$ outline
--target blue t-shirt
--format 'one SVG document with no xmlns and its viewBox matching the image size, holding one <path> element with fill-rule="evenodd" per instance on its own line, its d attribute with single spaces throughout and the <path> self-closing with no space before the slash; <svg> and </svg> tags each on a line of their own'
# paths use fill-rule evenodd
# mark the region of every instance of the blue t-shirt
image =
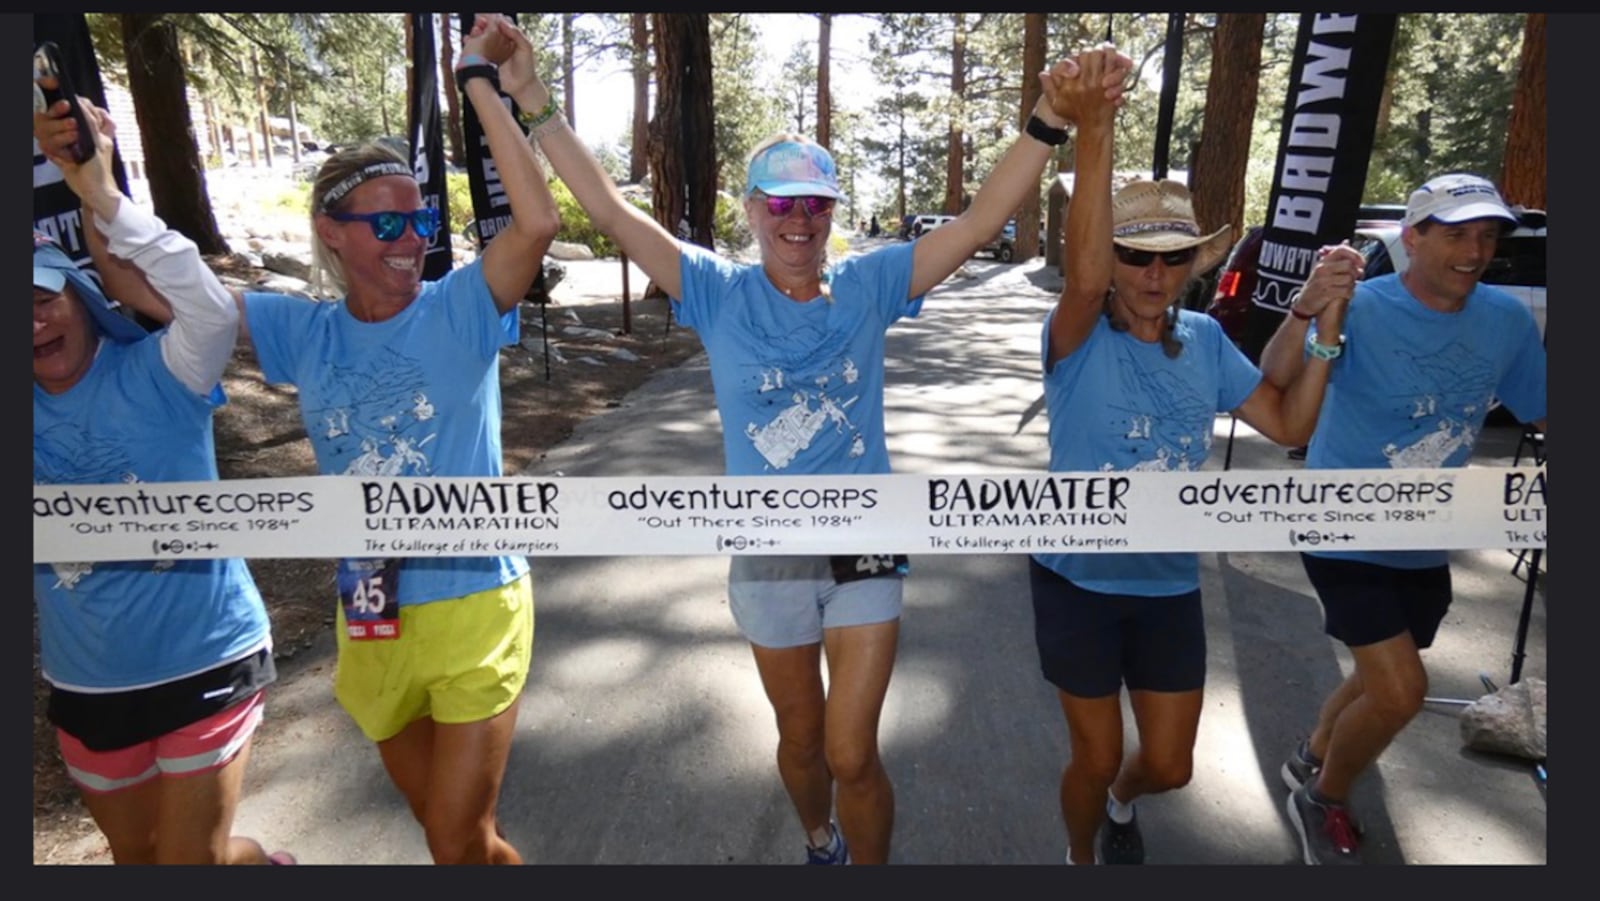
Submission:
<svg viewBox="0 0 1600 901">
<path fill-rule="evenodd" d="M 270 646 L 268 619 L 257 588 L 243 559 L 215 559 L 35 564 L 34 595 L 39 614 L 41 670 L 48 682 L 67 690 L 101 692 L 139 689 L 207 671 Z M 165 367 L 158 333 L 127 345 L 104 341 L 87 374 L 69 390 L 53 395 L 33 385 L 33 476 L 35 484 L 103 484 L 217 480 L 211 413 L 225 401 L 219 389 L 204 397 L 191 392 Z"/>
<path fill-rule="evenodd" d="M 519 340 L 519 310 L 499 313 L 483 275 L 481 259 L 422 285 L 417 297 L 403 311 L 382 322 L 363 322 L 351 314 L 344 299 L 326 304 L 269 292 L 245 294 L 248 327 L 264 377 L 270 383 L 296 385 L 302 418 L 322 474 L 369 476 L 498 477 L 502 472 L 499 348 Z M 406 558 L 399 577 L 399 604 L 406 605 L 459 597 L 506 584 L 529 571 L 522 556 Z"/>
<path fill-rule="evenodd" d="M 1345 350 L 1333 364 L 1317 426 L 1307 454 L 1308 469 L 1395 468 L 1451 468 L 1465 466 L 1474 450 L 1492 399 L 1496 397 L 1523 422 L 1546 417 L 1546 353 L 1533 316 L 1518 300 L 1493 286 L 1478 285 L 1458 312 L 1446 313 L 1430 309 L 1409 293 L 1398 275 L 1392 274 L 1358 284 L 1344 320 Z M 1359 560 L 1406 570 L 1447 564 L 1448 552 L 1440 550 L 1316 552 L 1320 556 Z"/>
<path fill-rule="evenodd" d="M 1050 367 L 1048 354 L 1053 309 L 1044 322 L 1042 356 L 1049 428 L 1050 470 L 1057 472 L 1198 470 L 1206 461 L 1211 447 L 1216 412 L 1236 409 L 1259 385 L 1261 374 L 1227 337 L 1213 318 L 1191 311 L 1181 311 L 1173 333 L 1184 345 L 1177 358 L 1167 358 L 1159 342 L 1143 342 L 1127 333 L 1113 330 L 1107 317 L 1101 316 L 1082 345 Z M 1198 556 L 1191 552 L 1157 553 L 1035 554 L 1036 561 L 1082 588 L 1101 593 L 1167 597 L 1187 593 L 1199 586 Z"/>
<path fill-rule="evenodd" d="M 923 297 L 908 298 L 913 262 L 911 244 L 898 244 L 846 259 L 829 268 L 826 277 L 832 295 L 798 303 L 775 289 L 759 264 L 737 264 L 695 244 L 681 244 L 682 298 L 673 302 L 674 313 L 683 324 L 696 330 L 707 351 L 723 435 L 726 473 L 730 475 L 881 474 L 891 471 L 883 423 L 885 329 L 902 316 L 916 316 Z"/>
</svg>

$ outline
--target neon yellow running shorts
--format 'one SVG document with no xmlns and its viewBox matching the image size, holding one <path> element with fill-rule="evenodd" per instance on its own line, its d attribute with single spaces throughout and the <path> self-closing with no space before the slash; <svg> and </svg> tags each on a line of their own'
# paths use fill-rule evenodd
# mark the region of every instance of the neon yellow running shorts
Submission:
<svg viewBox="0 0 1600 901">
<path fill-rule="evenodd" d="M 334 682 L 335 697 L 371 741 L 380 742 L 393 737 L 413 721 L 427 716 L 439 723 L 461 724 L 486 720 L 506 710 L 517 699 L 524 686 L 531 661 L 534 632 L 534 606 L 530 574 L 511 583 L 458 598 L 400 607 L 400 637 L 381 640 L 350 640 L 347 635 L 342 607 L 337 618 L 338 657 Z"/>
</svg>

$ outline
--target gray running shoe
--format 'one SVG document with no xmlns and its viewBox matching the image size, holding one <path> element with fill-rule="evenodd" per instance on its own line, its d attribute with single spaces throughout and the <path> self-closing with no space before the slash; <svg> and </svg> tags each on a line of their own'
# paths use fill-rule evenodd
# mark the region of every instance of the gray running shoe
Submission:
<svg viewBox="0 0 1600 901">
<path fill-rule="evenodd" d="M 1333 865 L 1360 864 L 1359 831 L 1346 806 L 1342 804 L 1322 804 L 1310 799 L 1310 786 L 1304 785 L 1290 793 L 1287 802 L 1288 814 L 1300 838 L 1304 862 L 1309 865 Z"/>
<path fill-rule="evenodd" d="M 1303 740 L 1295 749 L 1284 763 L 1280 771 L 1283 782 L 1291 792 L 1310 782 L 1320 770 L 1321 762 L 1310 755 L 1308 741 Z"/>
<path fill-rule="evenodd" d="M 1099 833 L 1097 851 L 1101 862 L 1110 865 L 1140 865 L 1144 863 L 1144 850 L 1136 810 L 1133 817 L 1127 824 L 1118 823 L 1108 815 L 1104 821 Z"/>
</svg>

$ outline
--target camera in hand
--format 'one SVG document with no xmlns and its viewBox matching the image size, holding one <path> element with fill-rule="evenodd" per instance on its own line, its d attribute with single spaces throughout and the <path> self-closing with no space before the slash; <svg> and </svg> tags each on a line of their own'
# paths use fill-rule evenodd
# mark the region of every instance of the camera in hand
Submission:
<svg viewBox="0 0 1600 901">
<path fill-rule="evenodd" d="M 69 75 L 63 65 L 59 47 L 53 42 L 45 41 L 36 48 L 33 59 L 34 68 L 35 102 L 37 106 L 41 98 L 46 111 L 65 98 L 70 105 L 70 114 L 77 124 L 77 138 L 73 146 L 68 151 L 74 160 L 81 163 L 93 157 L 95 153 L 95 140 L 89 124 L 80 106 Z"/>
</svg>

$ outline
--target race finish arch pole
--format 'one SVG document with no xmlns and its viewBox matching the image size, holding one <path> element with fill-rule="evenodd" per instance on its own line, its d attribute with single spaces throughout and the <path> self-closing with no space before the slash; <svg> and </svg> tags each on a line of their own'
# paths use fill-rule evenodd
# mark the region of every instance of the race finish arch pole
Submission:
<svg viewBox="0 0 1600 901">
<path fill-rule="evenodd" d="M 1307 13 L 1301 17 L 1283 117 L 1280 141 L 1243 349 L 1252 360 L 1259 360 L 1261 351 L 1286 314 L 1294 291 L 1308 279 L 1318 248 L 1350 238 L 1361 202 L 1397 18 L 1397 14 Z"/>
</svg>

